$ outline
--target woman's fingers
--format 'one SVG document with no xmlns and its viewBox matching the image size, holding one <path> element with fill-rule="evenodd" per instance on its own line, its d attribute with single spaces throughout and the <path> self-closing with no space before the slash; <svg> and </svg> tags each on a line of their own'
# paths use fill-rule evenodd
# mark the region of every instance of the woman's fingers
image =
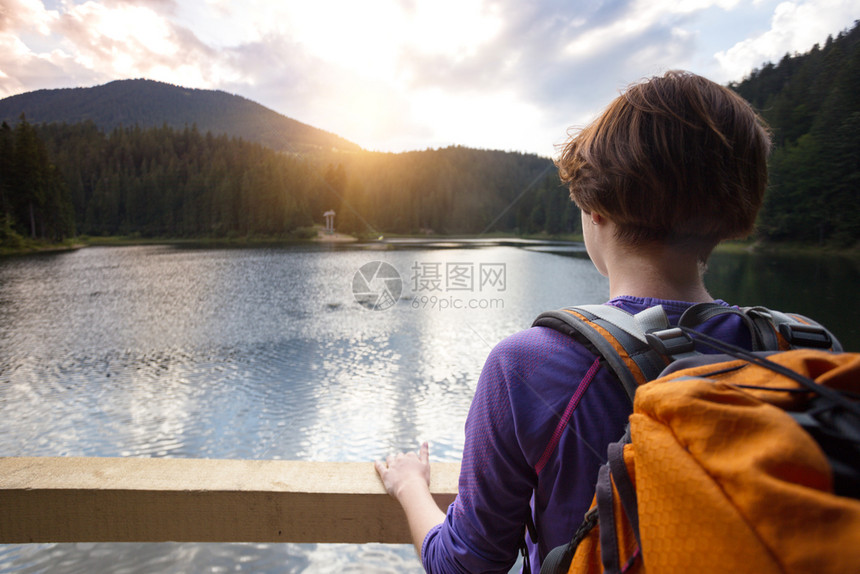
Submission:
<svg viewBox="0 0 860 574">
<path fill-rule="evenodd" d="M 395 495 L 405 484 L 413 480 L 420 480 L 429 486 L 430 479 L 429 444 L 425 441 L 420 447 L 418 452 L 401 453 L 388 455 L 385 460 L 375 460 L 374 464 L 376 471 L 389 494 Z"/>
</svg>

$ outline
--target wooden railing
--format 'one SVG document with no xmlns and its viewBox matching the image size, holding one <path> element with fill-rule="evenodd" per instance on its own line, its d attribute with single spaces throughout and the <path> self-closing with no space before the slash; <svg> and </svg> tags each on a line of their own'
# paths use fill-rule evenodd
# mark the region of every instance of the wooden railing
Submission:
<svg viewBox="0 0 860 574">
<path fill-rule="evenodd" d="M 0 458 L 0 543 L 85 542 L 216 542 L 411 543 L 407 523 L 398 503 L 386 494 L 371 463 L 337 463 L 280 461 L 143 458 Z M 439 507 L 446 510 L 457 492 L 458 463 L 433 463 L 431 491 Z"/>
</svg>

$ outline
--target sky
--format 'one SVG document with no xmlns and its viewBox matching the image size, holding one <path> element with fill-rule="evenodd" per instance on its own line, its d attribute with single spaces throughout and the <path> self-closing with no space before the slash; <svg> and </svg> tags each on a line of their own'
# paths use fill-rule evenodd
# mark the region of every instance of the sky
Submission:
<svg viewBox="0 0 860 574">
<path fill-rule="evenodd" d="M 740 80 L 767 61 L 777 62 L 787 53 L 803 52 L 852 26 L 860 11 L 856 0 L 246 0 L 46 0 L 0 0 L 0 98 L 39 89 L 95 86 L 119 79 L 147 78 L 193 88 L 222 90 L 254 100 L 284 115 L 341 136 L 369 150 L 397 152 L 459 145 L 553 156 L 571 129 L 583 127 L 629 84 L 672 69 L 686 69 L 721 83 Z"/>
</svg>

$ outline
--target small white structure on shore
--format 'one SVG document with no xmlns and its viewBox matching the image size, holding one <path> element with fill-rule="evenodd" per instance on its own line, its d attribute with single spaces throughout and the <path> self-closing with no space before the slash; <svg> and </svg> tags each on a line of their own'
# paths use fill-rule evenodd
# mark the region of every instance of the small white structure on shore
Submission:
<svg viewBox="0 0 860 574">
<path fill-rule="evenodd" d="M 326 220 L 326 232 L 329 234 L 333 234 L 335 230 L 334 229 L 334 218 L 336 214 L 334 210 L 328 210 L 323 214 Z"/>
</svg>

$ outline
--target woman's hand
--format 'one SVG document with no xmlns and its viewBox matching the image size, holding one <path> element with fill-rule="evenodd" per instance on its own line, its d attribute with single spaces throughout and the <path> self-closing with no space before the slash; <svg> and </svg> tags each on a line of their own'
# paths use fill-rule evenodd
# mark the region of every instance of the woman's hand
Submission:
<svg viewBox="0 0 860 574">
<path fill-rule="evenodd" d="M 418 452 L 403 453 L 388 456 L 386 461 L 375 460 L 375 467 L 387 492 L 398 501 L 405 511 L 415 549 L 420 558 L 423 541 L 430 530 L 445 519 L 445 514 L 435 503 L 429 490 L 430 478 L 429 449 L 428 443 L 424 441 Z"/>
<path fill-rule="evenodd" d="M 429 492 L 430 476 L 429 451 L 429 444 L 425 441 L 421 446 L 419 452 L 400 453 L 395 455 L 389 455 L 385 461 L 375 460 L 375 468 L 380 477 L 387 492 L 396 499 L 402 502 L 402 498 L 409 495 L 417 490 Z"/>
</svg>

